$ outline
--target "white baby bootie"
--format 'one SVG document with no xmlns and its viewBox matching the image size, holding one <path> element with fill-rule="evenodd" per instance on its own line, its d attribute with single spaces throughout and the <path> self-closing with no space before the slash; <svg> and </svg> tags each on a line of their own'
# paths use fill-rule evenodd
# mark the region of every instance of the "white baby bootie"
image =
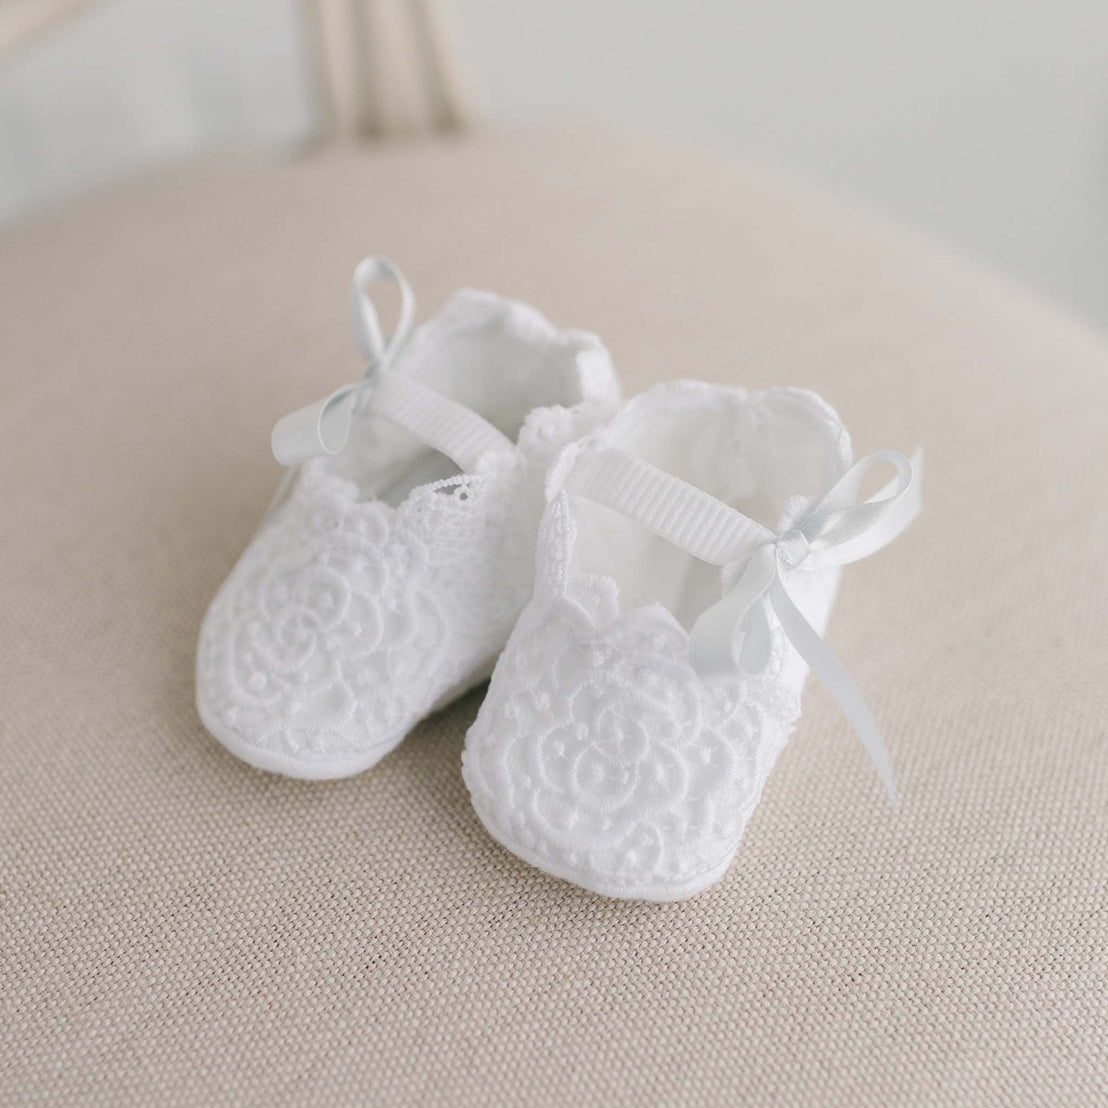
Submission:
<svg viewBox="0 0 1108 1108">
<path fill-rule="evenodd" d="M 609 417 L 618 397 L 618 383 L 607 352 L 595 335 L 555 329 L 534 309 L 486 292 L 456 292 L 436 316 L 408 337 L 413 311 L 411 292 L 399 271 L 385 259 L 369 258 L 356 269 L 352 302 L 355 333 L 369 367 L 364 379 L 279 422 L 273 433 L 273 451 L 291 470 L 291 484 L 219 591 L 202 625 L 197 658 L 197 705 L 206 728 L 233 753 L 257 767 L 301 778 L 336 778 L 366 769 L 395 747 L 419 719 L 486 678 L 532 588 L 536 527 L 543 508 L 543 477 L 560 448 Z M 379 279 L 397 283 L 402 303 L 396 333 L 386 343 L 365 289 Z"/>
<path fill-rule="evenodd" d="M 491 835 L 522 859 L 552 874 L 607 896 L 669 901 L 693 895 L 720 879 L 736 850 L 765 781 L 799 714 L 801 686 L 810 665 L 838 698 L 892 791 L 891 770 L 875 725 L 853 684 L 821 640 L 842 565 L 880 549 L 906 527 L 920 506 L 918 465 L 891 451 L 873 455 L 851 468 L 850 440 L 833 410 L 810 392 L 784 388 L 755 392 L 691 382 L 665 383 L 630 401 L 607 427 L 562 452 L 548 479 L 548 506 L 540 526 L 535 590 L 496 666 L 487 697 L 467 736 L 462 769 L 477 812 Z M 897 479 L 867 502 L 856 502 L 861 477 L 878 461 L 894 465 Z"/>
</svg>

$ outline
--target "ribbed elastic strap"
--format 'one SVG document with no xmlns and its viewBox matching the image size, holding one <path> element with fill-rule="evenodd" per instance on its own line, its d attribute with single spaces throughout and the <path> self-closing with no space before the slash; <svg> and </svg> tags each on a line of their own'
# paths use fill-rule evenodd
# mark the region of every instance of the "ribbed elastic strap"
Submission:
<svg viewBox="0 0 1108 1108">
<path fill-rule="evenodd" d="M 408 431 L 436 450 L 448 456 L 465 472 L 472 472 L 480 458 L 490 451 L 512 451 L 513 445 L 509 438 L 476 412 L 409 377 L 390 370 L 378 370 L 371 380 L 367 409 L 384 417 Z"/>
<path fill-rule="evenodd" d="M 328 396 L 283 417 L 273 428 L 271 439 L 274 455 L 282 465 L 294 467 L 315 457 L 338 454 L 349 440 L 354 413 L 363 405 L 394 422 L 455 461 L 464 471 L 471 472 L 484 453 L 514 449 L 511 441 L 480 415 L 405 375 L 399 375 L 389 368 L 406 344 L 414 317 L 415 304 L 411 289 L 398 267 L 386 258 L 375 256 L 364 259 L 356 268 L 351 291 L 351 311 L 356 342 L 368 365 L 363 379 L 343 386 Z M 402 303 L 394 332 L 386 339 L 369 291 L 371 285 L 383 282 L 396 284 Z"/>
<path fill-rule="evenodd" d="M 773 541 L 775 537 L 771 531 L 704 491 L 623 450 L 604 448 L 586 450 L 578 460 L 565 486 L 568 492 L 590 499 L 644 524 L 664 539 L 705 562 L 723 566 L 751 547 Z"/>
</svg>

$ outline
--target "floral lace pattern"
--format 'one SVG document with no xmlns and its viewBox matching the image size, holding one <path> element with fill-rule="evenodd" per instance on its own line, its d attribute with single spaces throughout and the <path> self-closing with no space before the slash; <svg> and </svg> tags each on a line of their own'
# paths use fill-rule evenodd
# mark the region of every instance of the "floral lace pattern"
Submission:
<svg viewBox="0 0 1108 1108">
<path fill-rule="evenodd" d="M 467 737 L 462 769 L 476 809 L 490 833 L 513 852 L 542 869 L 604 895 L 664 900 L 691 895 L 716 881 L 733 856 L 773 764 L 798 717 L 805 670 L 775 627 L 772 661 L 759 676 L 705 684 L 688 661 L 688 635 L 665 607 L 655 604 L 620 614 L 616 584 L 607 577 L 570 577 L 567 568 L 574 530 L 567 497 L 561 492 L 552 500 L 543 524 L 536 596 L 524 611 L 496 669 L 485 701 Z M 824 575 L 809 575 L 817 591 L 803 602 L 829 605 L 835 583 Z"/>
<path fill-rule="evenodd" d="M 609 421 L 620 398 L 619 378 L 597 335 L 556 328 L 532 307 L 491 293 L 459 289 L 433 317 L 411 332 L 415 297 L 396 265 L 373 255 L 355 268 L 351 301 L 356 343 L 367 364 L 367 377 L 279 420 L 271 437 L 275 456 L 290 465 L 271 513 L 213 600 L 201 628 L 196 671 L 196 702 L 203 724 L 226 748 L 256 767 L 304 778 L 335 778 L 366 770 L 398 744 L 420 719 L 487 676 L 533 586 L 536 530 L 543 510 L 543 480 L 552 459 L 569 443 Z M 395 332 L 385 340 L 368 287 L 386 280 L 399 288 L 400 304 Z"/>
<path fill-rule="evenodd" d="M 449 689 L 486 672 L 509 631 L 530 583 L 530 557 L 517 536 L 526 533 L 522 499 L 507 489 L 521 477 L 513 469 L 419 487 L 398 510 L 377 501 L 357 501 L 354 488 L 314 462 L 305 468 L 287 503 L 265 525 L 221 589 L 206 618 L 198 656 L 198 704 L 208 729 L 232 739 L 250 760 L 278 766 L 287 759 L 310 772 L 314 762 L 326 766 L 329 773 L 351 761 L 363 765 L 391 749 L 411 725 Z"/>
</svg>

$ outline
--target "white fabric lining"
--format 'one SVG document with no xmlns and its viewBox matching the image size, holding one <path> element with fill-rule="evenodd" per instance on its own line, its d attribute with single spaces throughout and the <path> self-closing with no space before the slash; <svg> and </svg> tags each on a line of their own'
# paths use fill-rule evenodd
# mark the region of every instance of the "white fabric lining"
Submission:
<svg viewBox="0 0 1108 1108">
<path fill-rule="evenodd" d="M 612 577 L 618 584 L 623 611 L 661 602 L 689 630 L 701 612 L 720 598 L 719 558 L 701 561 L 642 523 L 578 493 L 577 467 L 590 467 L 586 454 L 613 447 L 643 461 L 664 475 L 693 486 L 752 521 L 774 532 L 811 500 L 825 491 L 850 463 L 850 440 L 832 411 L 819 397 L 799 389 L 774 389 L 759 393 L 706 387 L 695 382 L 676 382 L 631 400 L 565 478 L 581 538 L 574 548 L 572 573 Z M 744 549 L 741 541 L 730 557 L 738 557 Z M 761 541 L 752 529 L 748 545 Z"/>
</svg>

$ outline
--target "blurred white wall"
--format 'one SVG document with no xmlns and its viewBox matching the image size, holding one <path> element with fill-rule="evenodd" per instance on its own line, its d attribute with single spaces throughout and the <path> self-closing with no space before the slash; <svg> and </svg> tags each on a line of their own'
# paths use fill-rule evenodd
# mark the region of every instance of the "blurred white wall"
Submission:
<svg viewBox="0 0 1108 1108">
<path fill-rule="evenodd" d="M 591 0 L 448 0 L 477 101 L 492 123 L 523 127 L 572 121 L 687 139 L 774 166 L 952 238 L 1108 324 L 1108 0 Z M 303 10 L 298 0 L 99 0 L 70 24 L 0 64 L 0 221 L 164 162 L 220 147 L 286 151 L 298 148 L 317 128 L 312 80 L 305 60 Z"/>
<path fill-rule="evenodd" d="M 490 119 L 511 125 L 570 120 L 696 140 L 750 156 L 952 238 L 1108 324 L 1108 0 L 527 0 L 454 0 L 453 7 L 479 101 Z"/>
<path fill-rule="evenodd" d="M 0 60 L 0 225 L 85 190 L 119 181 L 164 164 L 216 149 L 287 151 L 297 148 L 316 130 L 317 120 L 298 0 L 100 0 Z"/>
</svg>

